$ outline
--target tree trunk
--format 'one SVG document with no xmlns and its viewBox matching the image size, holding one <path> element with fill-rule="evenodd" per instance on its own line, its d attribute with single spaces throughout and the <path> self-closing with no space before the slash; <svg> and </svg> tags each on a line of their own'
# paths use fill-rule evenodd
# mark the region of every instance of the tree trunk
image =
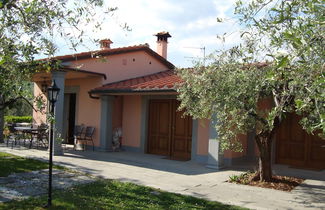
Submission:
<svg viewBox="0 0 325 210">
<path fill-rule="evenodd" d="M 1 104 L 0 106 L 0 143 L 3 143 L 4 141 L 4 137 L 3 133 L 4 129 L 4 109 L 1 109 Z"/>
<path fill-rule="evenodd" d="M 4 115 L 5 109 L 4 102 L 4 98 L 2 94 L 0 94 L 0 143 L 3 143 L 4 141 L 4 137 L 3 133 L 4 129 Z"/>
<path fill-rule="evenodd" d="M 259 172 L 260 181 L 267 181 L 265 182 L 271 181 L 272 177 L 272 172 L 271 153 L 271 147 L 272 149 L 271 141 L 272 143 L 271 139 L 266 138 L 261 140 L 263 146 L 260 149 L 259 165 L 259 169 L 258 174 Z"/>
<path fill-rule="evenodd" d="M 272 177 L 272 166 L 271 159 L 272 139 L 272 132 L 269 133 L 262 133 L 258 135 L 256 135 L 255 139 L 259 149 L 260 154 L 259 159 L 259 167 L 258 172 L 259 180 L 262 181 L 267 181 L 265 182 L 271 181 Z"/>
</svg>

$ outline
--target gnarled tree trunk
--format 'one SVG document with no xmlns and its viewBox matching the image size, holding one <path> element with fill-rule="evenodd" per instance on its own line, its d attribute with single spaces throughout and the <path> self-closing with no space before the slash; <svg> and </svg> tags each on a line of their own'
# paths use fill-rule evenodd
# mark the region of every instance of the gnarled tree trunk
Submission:
<svg viewBox="0 0 325 210">
<path fill-rule="evenodd" d="M 3 103 L 4 105 L 4 100 L 1 94 L 0 95 L 0 143 L 3 143 L 4 141 L 4 137 L 3 133 L 4 129 L 4 107 Z"/>
<path fill-rule="evenodd" d="M 258 147 L 260 152 L 259 163 L 259 168 L 258 172 L 260 180 L 261 181 L 271 181 L 272 177 L 272 164 L 271 159 L 272 139 L 272 135 L 268 135 L 266 136 L 256 136 L 256 142 L 260 142 L 257 144 L 259 145 Z"/>
<path fill-rule="evenodd" d="M 4 128 L 4 109 L 1 109 L 0 107 L 0 143 L 3 143 L 4 141 L 4 134 L 3 136 Z"/>
<path fill-rule="evenodd" d="M 259 149 L 260 154 L 259 159 L 259 168 L 258 173 L 260 182 L 261 181 L 267 181 L 265 182 L 271 181 L 272 177 L 272 140 L 278 127 L 279 127 L 280 121 L 279 116 L 274 119 L 273 125 L 273 129 L 271 130 L 266 130 L 262 131 L 258 134 L 255 136 L 255 140 Z"/>
</svg>

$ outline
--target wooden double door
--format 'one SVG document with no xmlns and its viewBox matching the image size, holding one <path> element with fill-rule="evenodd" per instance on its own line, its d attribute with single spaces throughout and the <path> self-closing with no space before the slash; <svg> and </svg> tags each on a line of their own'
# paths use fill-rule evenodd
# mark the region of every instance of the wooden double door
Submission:
<svg viewBox="0 0 325 210">
<path fill-rule="evenodd" d="M 282 122 L 276 136 L 276 162 L 304 168 L 317 169 L 325 169 L 325 140 L 321 139 L 319 136 L 306 133 L 299 124 L 300 117 L 295 114 L 289 114 Z"/>
<path fill-rule="evenodd" d="M 170 157 L 171 159 L 184 160 L 189 160 L 191 157 L 192 123 L 192 118 L 188 116 L 183 117 L 183 112 L 176 111 L 180 103 L 174 99 L 154 99 L 149 101 L 149 110 L 148 133 L 148 153 L 152 154 L 163 155 Z"/>
</svg>

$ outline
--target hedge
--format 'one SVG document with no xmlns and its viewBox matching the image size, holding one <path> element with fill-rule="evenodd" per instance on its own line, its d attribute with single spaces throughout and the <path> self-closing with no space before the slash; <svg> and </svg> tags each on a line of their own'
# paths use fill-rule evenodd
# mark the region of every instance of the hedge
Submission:
<svg viewBox="0 0 325 210">
<path fill-rule="evenodd" d="M 5 119 L 5 123 L 24 123 L 22 122 L 32 123 L 32 116 L 6 116 L 4 117 Z"/>
</svg>

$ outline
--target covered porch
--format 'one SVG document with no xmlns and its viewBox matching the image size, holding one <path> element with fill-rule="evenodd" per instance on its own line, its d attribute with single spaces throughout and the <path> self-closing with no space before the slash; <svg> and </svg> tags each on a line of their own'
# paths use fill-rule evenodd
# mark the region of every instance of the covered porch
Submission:
<svg viewBox="0 0 325 210">
<path fill-rule="evenodd" d="M 89 90 L 99 85 L 101 85 L 106 78 L 105 74 L 85 70 L 63 67 L 55 71 L 42 71 L 34 74 L 32 80 L 34 83 L 34 95 L 38 100 L 43 102 L 43 106 L 36 111 L 33 111 L 33 124 L 42 124 L 47 123 L 48 104 L 47 99 L 47 88 L 54 79 L 56 84 L 60 89 L 58 99 L 55 105 L 55 120 L 54 118 L 56 133 L 56 138 L 60 141 L 54 141 L 54 154 L 58 155 L 62 154 L 61 142 L 69 143 L 73 143 L 74 126 L 78 124 L 90 125 L 99 130 L 99 125 L 95 119 L 99 118 L 100 102 L 91 98 L 88 94 Z M 98 113 L 89 113 L 89 107 L 97 107 Z M 93 125 L 92 122 L 96 122 Z"/>
</svg>

